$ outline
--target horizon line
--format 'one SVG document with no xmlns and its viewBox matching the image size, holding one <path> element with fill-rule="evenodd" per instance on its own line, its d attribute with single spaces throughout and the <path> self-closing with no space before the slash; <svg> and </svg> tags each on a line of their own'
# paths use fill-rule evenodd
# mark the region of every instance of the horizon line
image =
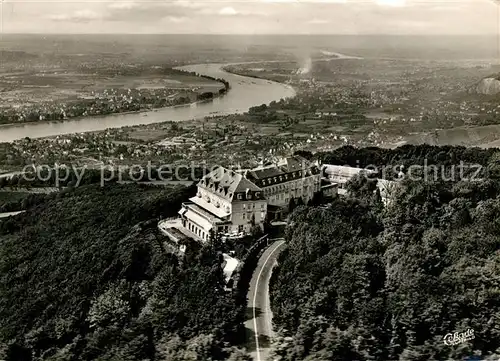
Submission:
<svg viewBox="0 0 500 361">
<path fill-rule="evenodd" d="M 413 34 L 399 33 L 395 34 L 379 33 L 352 33 L 348 34 L 336 33 L 319 33 L 315 34 L 293 33 L 288 34 L 280 33 L 260 33 L 256 34 L 248 33 L 238 33 L 234 34 L 224 33 L 124 33 L 110 33 L 106 32 L 86 33 L 50 33 L 28 32 L 24 33 L 10 32 L 4 32 L 0 35 L 37 35 L 44 36 L 59 35 L 63 36 L 84 35 L 178 35 L 201 36 L 421 36 L 425 37 L 442 36 L 476 37 L 479 36 L 493 36 L 498 37 L 499 33 L 472 34 L 468 33 L 462 34 L 438 34 L 440 33 L 432 34 Z"/>
</svg>

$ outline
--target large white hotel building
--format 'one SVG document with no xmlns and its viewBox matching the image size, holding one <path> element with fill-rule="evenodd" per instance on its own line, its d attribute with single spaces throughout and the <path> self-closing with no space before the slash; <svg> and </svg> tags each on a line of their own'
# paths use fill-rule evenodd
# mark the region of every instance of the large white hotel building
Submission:
<svg viewBox="0 0 500 361">
<path fill-rule="evenodd" d="M 306 203 L 313 198 L 314 194 L 321 190 L 321 170 L 300 157 L 290 157 L 281 160 L 275 164 L 264 166 L 249 170 L 235 171 L 219 167 L 203 178 L 197 185 L 197 194 L 184 204 L 179 213 L 181 218 L 182 226 L 189 234 L 202 241 L 207 241 L 211 234 L 220 233 L 229 234 L 248 233 L 254 225 L 262 227 L 266 218 L 273 219 L 280 218 L 282 213 L 287 213 L 291 198 L 300 198 Z"/>
</svg>

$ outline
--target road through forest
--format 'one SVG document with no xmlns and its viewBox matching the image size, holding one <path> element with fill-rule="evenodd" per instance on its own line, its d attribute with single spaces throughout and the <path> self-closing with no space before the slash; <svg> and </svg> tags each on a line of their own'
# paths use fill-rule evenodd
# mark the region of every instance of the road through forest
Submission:
<svg viewBox="0 0 500 361">
<path fill-rule="evenodd" d="M 273 243 L 268 247 L 259 260 L 251 280 L 248 296 L 247 317 L 245 324 L 247 335 L 247 350 L 255 361 L 266 361 L 270 352 L 271 341 L 273 337 L 272 322 L 272 313 L 270 308 L 269 291 L 269 284 L 273 269 L 276 264 L 279 253 L 283 249 L 285 242 L 281 240 L 272 240 Z"/>
</svg>

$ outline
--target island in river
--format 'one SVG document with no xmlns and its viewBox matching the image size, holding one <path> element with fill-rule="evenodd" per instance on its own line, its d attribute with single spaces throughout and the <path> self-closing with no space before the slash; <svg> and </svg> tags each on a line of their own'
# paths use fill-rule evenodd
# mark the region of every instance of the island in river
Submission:
<svg viewBox="0 0 500 361">
<path fill-rule="evenodd" d="M 16 73 L 0 72 L 0 87 L 2 94 L 0 101 L 0 124 L 7 125 L 33 122 L 66 120 L 91 116 L 138 112 L 170 106 L 189 104 L 198 101 L 209 100 L 225 94 L 229 89 L 229 83 L 222 79 L 183 70 L 155 66 L 151 68 L 116 69 L 110 74 L 104 70 L 99 73 L 80 72 L 81 74 L 62 70 L 43 71 L 31 69 Z M 101 72 L 108 76 L 97 78 Z"/>
</svg>

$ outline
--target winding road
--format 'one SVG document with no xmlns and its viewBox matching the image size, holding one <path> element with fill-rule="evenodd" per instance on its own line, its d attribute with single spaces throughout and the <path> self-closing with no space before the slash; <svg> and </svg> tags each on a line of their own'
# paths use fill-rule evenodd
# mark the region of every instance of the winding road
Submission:
<svg viewBox="0 0 500 361">
<path fill-rule="evenodd" d="M 271 348 L 271 341 L 274 335 L 272 327 L 272 313 L 270 308 L 269 289 L 269 284 L 273 269 L 276 264 L 278 256 L 285 243 L 283 240 L 279 239 L 273 242 L 266 250 L 260 258 L 251 280 L 248 296 L 248 304 L 247 309 L 248 319 L 245 323 L 247 335 L 247 350 L 255 361 L 264 361 L 268 358 Z"/>
</svg>

